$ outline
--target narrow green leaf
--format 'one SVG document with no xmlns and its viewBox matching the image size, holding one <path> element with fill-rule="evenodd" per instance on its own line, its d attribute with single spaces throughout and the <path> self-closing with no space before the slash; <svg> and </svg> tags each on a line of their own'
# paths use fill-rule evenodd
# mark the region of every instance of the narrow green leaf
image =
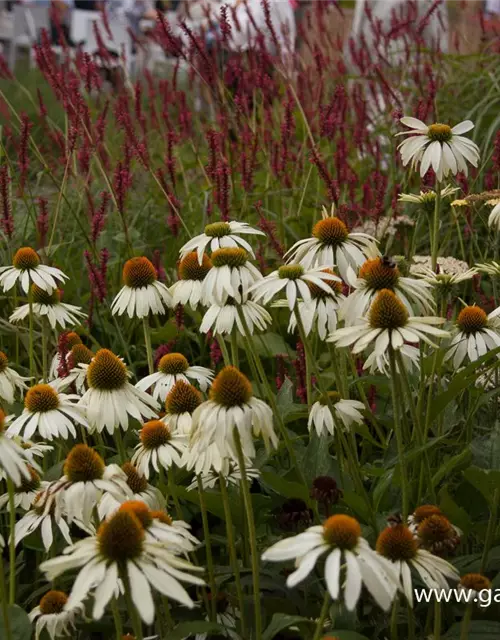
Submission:
<svg viewBox="0 0 500 640">
<path fill-rule="evenodd" d="M 304 625 L 314 626 L 314 622 L 307 618 L 300 616 L 295 616 L 284 614 L 275 614 L 272 619 L 269 625 L 263 633 L 262 640 L 273 640 L 278 633 L 292 626 L 295 626 L 299 624 Z"/>
</svg>

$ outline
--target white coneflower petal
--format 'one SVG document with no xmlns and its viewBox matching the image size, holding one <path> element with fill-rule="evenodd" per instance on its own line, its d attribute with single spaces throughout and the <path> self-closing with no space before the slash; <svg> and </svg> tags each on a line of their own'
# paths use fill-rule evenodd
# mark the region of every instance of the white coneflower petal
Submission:
<svg viewBox="0 0 500 640">
<path fill-rule="evenodd" d="M 36 622 L 35 626 L 36 638 L 38 640 L 44 630 L 47 632 L 51 640 L 68 635 L 75 627 L 75 623 L 78 618 L 84 618 L 85 608 L 83 603 L 76 603 L 74 607 L 67 607 L 68 596 L 62 591 L 51 590 L 42 597 L 38 606 L 31 610 L 29 614 L 29 618 L 31 622 Z"/>
<path fill-rule="evenodd" d="M 333 435 L 335 426 L 340 426 L 348 429 L 354 424 L 358 424 L 362 423 L 364 419 L 360 411 L 364 411 L 364 406 L 362 402 L 354 400 L 343 399 L 338 392 L 328 392 L 328 397 L 330 402 L 333 406 L 334 412 L 333 416 L 327 402 L 326 398 L 322 397 L 312 405 L 309 416 L 308 423 L 309 430 L 315 429 L 319 437 L 326 431 Z"/>
<path fill-rule="evenodd" d="M 485 311 L 476 305 L 463 308 L 457 318 L 453 339 L 445 356 L 445 360 L 453 359 L 453 365 L 455 369 L 461 366 L 466 357 L 472 362 L 479 359 L 489 351 L 500 347 L 500 306 L 487 315 Z"/>
<path fill-rule="evenodd" d="M 229 297 L 239 303 L 247 299 L 249 290 L 256 282 L 260 281 L 263 277 L 256 267 L 248 261 L 248 252 L 241 248 L 226 248 L 215 250 L 211 257 L 213 266 L 207 274 L 202 284 L 201 301 L 206 307 L 213 304 L 224 305 Z"/>
<path fill-rule="evenodd" d="M 306 269 L 322 266 L 332 268 L 336 266 L 344 280 L 348 280 L 349 274 L 348 268 L 355 270 L 368 258 L 379 254 L 374 238 L 364 233 L 349 232 L 347 225 L 334 215 L 334 206 L 329 214 L 324 206 L 321 219 L 314 227 L 312 233 L 313 237 L 308 239 L 298 241 L 285 255 L 286 261 L 299 263 Z"/>
<path fill-rule="evenodd" d="M 156 269 L 146 257 L 138 257 L 128 260 L 125 264 L 123 270 L 123 280 L 125 284 L 113 301 L 111 308 L 112 313 L 119 315 L 126 313 L 131 318 L 135 317 L 140 318 L 146 317 L 151 313 L 155 315 L 165 313 L 168 308 L 172 306 L 172 296 L 167 286 L 158 281 Z"/>
<path fill-rule="evenodd" d="M 228 298 L 224 305 L 213 304 L 209 307 L 204 316 L 200 328 L 200 333 L 206 333 L 209 331 L 219 335 L 231 334 L 235 328 L 241 335 L 252 334 L 256 331 L 265 331 L 268 326 L 272 323 L 272 318 L 265 308 L 253 301 L 248 299 L 237 305 L 234 300 Z M 246 329 L 240 317 L 240 313 L 243 315 L 248 331 Z"/>
<path fill-rule="evenodd" d="M 31 308 L 34 316 L 41 319 L 46 318 L 53 330 L 58 325 L 64 330 L 67 325 L 74 326 L 82 323 L 78 319 L 86 316 L 79 307 L 61 302 L 61 295 L 60 290 L 56 288 L 49 293 L 36 285 L 31 285 L 32 297 L 32 304 Z M 30 313 L 30 304 L 25 304 L 16 308 L 9 318 L 9 322 L 13 323 L 26 319 Z"/>
<path fill-rule="evenodd" d="M 203 256 L 206 249 L 213 251 L 222 248 L 236 248 L 240 247 L 247 251 L 255 259 L 255 255 L 251 246 L 246 240 L 240 237 L 240 235 L 266 235 L 261 231 L 253 228 L 247 223 L 232 221 L 228 222 L 219 222 L 208 224 L 205 228 L 204 233 L 197 236 L 191 239 L 180 248 L 180 256 L 182 260 L 189 253 L 196 251 L 198 258 L 199 264 L 202 264 Z"/>
<path fill-rule="evenodd" d="M 106 429 L 111 435 L 117 427 L 127 430 L 131 418 L 141 421 L 144 418 L 152 418 L 156 416 L 155 410 L 159 408 L 157 401 L 149 395 L 138 389 L 128 382 L 129 374 L 127 368 L 121 359 L 107 349 L 101 349 L 95 354 L 89 366 L 81 363 L 80 367 L 86 368 L 88 389 L 79 401 L 79 405 L 85 410 L 90 426 L 100 432 Z"/>
<path fill-rule="evenodd" d="M 174 308 L 178 305 L 188 305 L 195 310 L 200 303 L 202 295 L 202 289 L 203 281 L 213 265 L 209 257 L 205 254 L 202 255 L 201 264 L 198 260 L 198 256 L 197 252 L 190 252 L 185 255 L 180 262 L 178 268 L 179 280 L 170 287 L 170 291 L 172 295 Z"/>
<path fill-rule="evenodd" d="M 41 264 L 40 259 L 35 250 L 29 247 L 23 247 L 16 252 L 13 259 L 13 266 L 0 267 L 0 284 L 5 292 L 13 288 L 17 281 L 19 281 L 24 292 L 28 294 L 30 283 L 36 284 L 39 288 L 49 292 L 57 288 L 57 281 L 62 282 L 68 278 L 63 272 L 56 268 Z"/>
<path fill-rule="evenodd" d="M 186 358 L 181 353 L 168 353 L 161 358 L 158 364 L 158 372 L 147 376 L 138 382 L 135 386 L 142 391 L 152 390 L 152 394 L 155 399 L 159 401 L 164 402 L 168 394 L 177 381 L 182 381 L 188 383 L 192 380 L 196 381 L 199 385 L 202 391 L 206 391 L 213 379 L 214 374 L 210 369 L 199 366 L 190 366 Z"/>
<path fill-rule="evenodd" d="M 431 166 L 436 174 L 437 179 L 441 181 L 450 174 L 455 175 L 461 171 L 467 175 L 467 161 L 477 168 L 480 159 L 479 148 L 475 143 L 460 135 L 471 130 L 475 125 L 470 121 L 464 121 L 452 128 L 449 125 L 438 123 L 427 126 L 422 122 L 414 118 L 404 117 L 400 122 L 412 130 L 395 134 L 398 136 L 405 135 L 409 136 L 398 146 L 404 166 L 410 163 L 413 169 L 420 163 L 420 174 L 423 178 Z"/>
<path fill-rule="evenodd" d="M 178 467 L 182 466 L 181 459 L 187 448 L 187 436 L 181 433 L 172 431 L 169 426 L 160 420 L 153 420 L 144 424 L 139 434 L 140 442 L 136 447 L 135 453 L 132 458 L 132 462 L 138 469 L 141 474 L 149 478 L 152 467 L 158 474 L 161 469 L 168 471 L 173 465 Z"/>
<path fill-rule="evenodd" d="M 80 541 L 65 550 L 64 555 L 44 562 L 40 567 L 46 574 L 48 580 L 53 580 L 66 571 L 75 568 L 81 569 L 69 597 L 68 606 L 83 601 L 96 586 L 92 615 L 93 619 L 100 619 L 115 593 L 121 579 L 130 585 L 132 601 L 143 621 L 147 624 L 153 624 L 155 613 L 151 587 L 171 599 L 191 608 L 195 605 L 180 581 L 203 587 L 204 581 L 192 573 L 203 570 L 176 556 L 177 548 L 170 552 L 166 544 L 147 541 L 141 520 L 130 510 L 120 510 L 102 524 L 97 534 Z"/>
<path fill-rule="evenodd" d="M 0 399 L 4 400 L 7 404 L 14 404 L 16 392 L 22 392 L 27 388 L 26 381 L 30 380 L 30 378 L 26 378 L 19 375 L 16 371 L 9 367 L 9 360 L 4 352 L 0 351 Z"/>
<path fill-rule="evenodd" d="M 89 425 L 84 411 L 77 403 L 80 399 L 78 395 L 60 393 L 53 385 L 45 384 L 38 384 L 29 389 L 25 398 L 25 408 L 22 414 L 9 426 L 8 433 L 14 435 L 22 434 L 24 438 L 30 439 L 33 434 L 38 433 L 45 441 L 60 437 L 66 440 L 70 435 L 76 438 L 75 422 L 88 430 Z"/>
</svg>

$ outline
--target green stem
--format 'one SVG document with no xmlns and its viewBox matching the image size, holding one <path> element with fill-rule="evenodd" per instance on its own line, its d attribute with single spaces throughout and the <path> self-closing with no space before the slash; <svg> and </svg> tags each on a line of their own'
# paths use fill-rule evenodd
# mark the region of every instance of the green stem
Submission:
<svg viewBox="0 0 500 640">
<path fill-rule="evenodd" d="M 398 640 L 398 616 L 399 600 L 396 594 L 396 596 L 393 603 L 391 615 L 390 626 L 390 636 L 391 640 Z"/>
<path fill-rule="evenodd" d="M 127 456 L 121 431 L 119 426 L 115 431 L 114 435 L 114 439 L 116 444 L 119 457 L 122 464 L 124 464 L 127 460 Z"/>
<path fill-rule="evenodd" d="M 143 319 L 143 325 L 145 345 L 146 349 L 147 359 L 149 374 L 154 374 L 154 367 L 153 356 L 150 331 L 149 320 L 146 315 Z"/>
<path fill-rule="evenodd" d="M 364 390 L 362 382 L 358 374 L 353 357 L 349 356 L 349 361 L 355 384 L 362 402 L 365 406 L 365 409 L 369 415 L 370 424 L 371 424 L 376 432 L 381 445 L 385 447 L 385 436 L 378 421 L 373 413 Z"/>
<path fill-rule="evenodd" d="M 407 608 L 408 630 L 408 640 L 415 640 L 415 619 L 413 609 L 407 601 Z"/>
<path fill-rule="evenodd" d="M 256 640 L 262 640 L 262 629 L 260 581 L 259 561 L 254 516 L 247 474 L 246 471 L 244 454 L 242 448 L 238 430 L 234 428 L 234 438 L 236 447 L 241 478 L 241 482 L 244 504 L 247 520 L 250 545 L 252 570 L 255 617 L 255 636 Z"/>
<path fill-rule="evenodd" d="M 14 498 L 15 492 L 14 486 L 11 479 L 7 477 L 8 498 L 9 506 L 10 528 L 9 553 L 9 604 L 15 604 L 16 570 L 16 553 L 15 549 L 16 545 L 15 534 L 16 514 Z"/>
<path fill-rule="evenodd" d="M 181 506 L 178 499 L 175 489 L 174 474 L 173 469 L 174 468 L 170 467 L 167 472 L 169 493 L 172 497 L 176 511 L 177 519 L 182 520 L 184 519 L 184 517 Z"/>
<path fill-rule="evenodd" d="M 142 623 L 139 616 L 136 608 L 132 600 L 129 580 L 128 575 L 125 570 L 121 576 L 123 581 L 124 587 L 125 598 L 127 606 L 131 620 L 134 633 L 135 637 L 135 640 L 143 640 Z"/>
<path fill-rule="evenodd" d="M 29 353 L 30 373 L 30 377 L 33 378 L 35 377 L 35 372 L 34 347 L 33 324 L 33 299 L 32 288 L 30 287 L 28 295 L 29 311 Z"/>
<path fill-rule="evenodd" d="M 1 573 L 0 580 L 0 595 L 2 607 L 2 611 L 5 631 L 7 640 L 12 640 L 12 636 L 10 619 L 8 603 L 7 592 L 5 580 L 5 575 L 3 557 L 0 552 L 0 569 Z"/>
<path fill-rule="evenodd" d="M 211 543 L 211 539 L 206 506 L 204 499 L 202 480 L 199 474 L 197 478 L 199 496 L 203 527 L 206 552 L 207 565 L 211 595 L 210 603 L 211 605 L 209 614 L 211 622 L 216 622 L 216 597 L 217 589 L 215 579 L 214 567 Z"/>
<path fill-rule="evenodd" d="M 469 629 L 472 617 L 473 609 L 473 603 L 469 602 L 466 607 L 466 608 L 461 624 L 460 636 L 460 640 L 467 640 L 469 636 Z"/>
<path fill-rule="evenodd" d="M 234 577 L 236 590 L 239 604 L 241 633 L 242 637 L 247 637 L 245 621 L 243 592 L 241 584 L 240 573 L 236 550 L 233 525 L 228 492 L 226 482 L 222 472 L 219 477 L 219 481 L 224 510 L 227 540 L 229 550 L 230 560 Z"/>
<path fill-rule="evenodd" d="M 233 365 L 237 368 L 239 368 L 239 356 L 237 340 L 237 335 L 234 331 L 231 335 L 231 361 Z"/>
<path fill-rule="evenodd" d="M 395 354 L 391 345 L 389 348 L 389 355 L 391 375 L 391 388 L 393 409 L 394 429 L 396 439 L 399 463 L 402 488 L 402 503 L 403 519 L 406 520 L 409 510 L 409 498 L 407 470 L 404 460 L 404 446 L 403 437 L 399 415 L 399 404 L 396 380 L 397 374 L 395 360 Z"/>
<path fill-rule="evenodd" d="M 431 238 L 432 242 L 431 251 L 432 253 L 431 258 L 432 270 L 436 273 L 438 252 L 439 240 L 439 219 L 440 207 L 441 195 L 440 182 L 436 181 L 435 191 L 436 193 L 435 205 L 433 217 L 432 234 Z"/>
<path fill-rule="evenodd" d="M 434 629 L 433 640 L 440 640 L 441 636 L 441 628 L 442 624 L 441 620 L 442 618 L 441 613 L 441 604 L 436 597 L 434 605 Z"/>
<path fill-rule="evenodd" d="M 500 495 L 500 489 L 496 488 L 494 491 L 493 497 L 490 509 L 490 515 L 488 523 L 480 569 L 480 573 L 484 573 L 486 571 L 489 553 L 493 540 L 497 522 L 498 508 L 498 503 Z"/>
<path fill-rule="evenodd" d="M 47 327 L 46 320 L 43 316 L 41 319 L 42 341 L 42 376 L 44 381 L 47 382 L 48 380 L 48 350 L 47 346 L 48 344 Z"/>
<path fill-rule="evenodd" d="M 112 610 L 115 627 L 116 635 L 116 640 L 121 640 L 123 637 L 123 627 L 122 622 L 118 608 L 118 604 L 116 599 L 114 599 L 111 606 Z"/>
<path fill-rule="evenodd" d="M 325 593 L 322 607 L 321 611 L 320 616 L 317 623 L 313 640 L 318 640 L 322 637 L 324 624 L 329 610 L 330 598 L 328 590 L 326 590 Z"/>
</svg>

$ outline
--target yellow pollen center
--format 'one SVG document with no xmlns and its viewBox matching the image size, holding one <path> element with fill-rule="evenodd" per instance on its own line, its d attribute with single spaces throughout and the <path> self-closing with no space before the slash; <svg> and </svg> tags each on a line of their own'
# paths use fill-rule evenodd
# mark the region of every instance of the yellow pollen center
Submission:
<svg viewBox="0 0 500 640">
<path fill-rule="evenodd" d="M 145 257 L 137 257 L 131 259 L 126 262 L 123 268 L 123 280 L 125 285 L 132 288 L 142 288 L 150 285 L 157 280 L 157 273 L 155 268 L 151 262 Z"/>
<path fill-rule="evenodd" d="M 447 540 L 455 535 L 454 529 L 448 519 L 442 515 L 431 515 L 420 523 L 417 530 L 418 537 L 426 547 L 427 546 Z"/>
<path fill-rule="evenodd" d="M 228 266 L 231 268 L 236 268 L 244 266 L 248 258 L 248 254 L 243 248 L 222 248 L 213 252 L 211 258 L 214 267 L 219 268 L 224 266 Z"/>
<path fill-rule="evenodd" d="M 488 320 L 486 312 L 479 307 L 474 305 L 472 306 L 468 306 L 461 310 L 457 319 L 457 325 L 463 332 L 468 334 L 477 332 L 487 326 Z"/>
<path fill-rule="evenodd" d="M 125 473 L 127 477 L 127 483 L 131 490 L 135 494 L 139 494 L 147 490 L 148 484 L 147 480 L 145 476 L 141 475 L 136 467 L 130 462 L 127 462 L 122 465 L 122 469 Z"/>
<path fill-rule="evenodd" d="M 231 231 L 229 223 L 225 222 L 218 222 L 216 223 L 212 223 L 205 226 L 204 232 L 206 236 L 220 238 L 229 235 Z"/>
<path fill-rule="evenodd" d="M 188 368 L 189 364 L 187 360 L 182 354 L 178 353 L 170 353 L 163 356 L 160 360 L 158 366 L 158 370 L 163 373 L 167 375 L 172 375 L 181 374 L 185 372 Z"/>
<path fill-rule="evenodd" d="M 147 505 L 143 502 L 139 500 L 130 500 L 132 501 L 127 501 L 122 504 L 119 509 L 119 512 L 126 512 L 135 515 L 140 522 L 143 528 L 146 529 L 151 526 L 153 519 L 152 515 Z"/>
<path fill-rule="evenodd" d="M 487 589 L 491 589 L 491 581 L 486 577 L 480 574 L 475 573 L 471 573 L 463 576 L 460 580 L 460 584 L 465 588 L 474 590 L 478 592 Z"/>
<path fill-rule="evenodd" d="M 91 482 L 102 478 L 104 473 L 105 467 L 104 461 L 99 454 L 90 447 L 84 444 L 78 444 L 73 447 L 66 458 L 63 470 L 69 481 L 73 483 L 80 482 Z"/>
<path fill-rule="evenodd" d="M 433 141 L 444 142 L 448 142 L 452 139 L 453 135 L 450 126 L 445 124 L 440 123 L 436 123 L 429 126 L 427 136 Z"/>
<path fill-rule="evenodd" d="M 13 261 L 13 266 L 17 269 L 21 270 L 25 270 L 34 269 L 39 266 L 40 262 L 40 258 L 35 250 L 29 247 L 23 247 L 18 250 L 14 256 Z"/>
<path fill-rule="evenodd" d="M 347 226 L 337 217 L 331 217 L 320 220 L 315 225 L 311 234 L 323 243 L 335 247 L 336 247 L 342 244 L 347 240 L 349 233 Z"/>
<path fill-rule="evenodd" d="M 323 395 L 319 398 L 319 402 L 324 406 L 328 404 L 329 399 L 330 403 L 334 405 L 338 403 L 342 398 L 341 394 L 336 391 L 330 391 Z"/>
<path fill-rule="evenodd" d="M 75 332 L 68 332 L 66 336 L 66 343 L 69 349 L 72 349 L 75 345 L 80 344 L 82 344 L 82 341 L 79 335 Z"/>
<path fill-rule="evenodd" d="M 420 523 L 426 518 L 430 517 L 432 515 L 442 515 L 440 508 L 435 505 L 421 505 L 415 509 L 413 514 L 413 518 L 416 523 Z"/>
<path fill-rule="evenodd" d="M 167 444 L 171 438 L 171 434 L 170 430 L 166 424 L 159 420 L 153 420 L 144 424 L 140 432 L 140 439 L 143 445 L 147 449 L 156 449 L 163 445 Z"/>
<path fill-rule="evenodd" d="M 167 396 L 165 403 L 165 410 L 170 414 L 193 413 L 196 408 L 201 404 L 202 400 L 200 392 L 192 385 L 181 380 L 178 380 L 175 384 Z"/>
<path fill-rule="evenodd" d="M 30 388 L 27 393 L 25 399 L 25 406 L 27 410 L 33 413 L 41 413 L 51 411 L 57 409 L 59 406 L 59 401 L 57 392 L 49 384 L 39 384 Z"/>
<path fill-rule="evenodd" d="M 242 405 L 248 403 L 252 396 L 252 388 L 249 379 L 235 367 L 231 366 L 225 366 L 216 377 L 210 391 L 210 398 L 217 403 L 226 407 L 233 407 Z"/>
<path fill-rule="evenodd" d="M 51 590 L 42 597 L 39 604 L 40 610 L 43 615 L 57 614 L 62 612 L 67 601 L 68 597 L 65 593 L 61 591 Z"/>
<path fill-rule="evenodd" d="M 87 347 L 83 344 L 75 344 L 71 349 L 70 355 L 71 361 L 71 369 L 79 364 L 90 364 L 94 355 L 92 351 Z"/>
<path fill-rule="evenodd" d="M 28 471 L 30 475 L 30 479 L 26 479 L 23 475 L 21 485 L 15 488 L 16 493 L 27 493 L 35 491 L 40 488 L 40 477 L 33 467 L 28 465 Z"/>
<path fill-rule="evenodd" d="M 400 275 L 398 269 L 393 262 L 388 259 L 380 258 L 376 258 L 371 260 L 367 260 L 361 267 L 359 273 L 359 277 L 365 280 L 369 289 L 379 290 L 384 289 L 394 289 L 398 281 Z"/>
<path fill-rule="evenodd" d="M 118 511 L 108 520 L 101 524 L 97 534 L 100 553 L 106 560 L 122 564 L 129 560 L 133 560 L 141 555 L 143 548 L 143 543 L 145 535 L 140 521 L 134 513 L 130 511 Z"/>
<path fill-rule="evenodd" d="M 155 510 L 151 512 L 151 516 L 152 518 L 157 520 L 164 524 L 171 525 L 172 525 L 173 521 L 173 520 L 169 514 L 165 511 L 157 510 Z"/>
<path fill-rule="evenodd" d="M 392 561 L 408 561 L 414 558 L 417 552 L 417 544 L 412 533 L 408 527 L 399 523 L 398 525 L 388 527 L 381 532 L 376 543 L 376 549 L 378 553 Z"/>
<path fill-rule="evenodd" d="M 316 284 L 307 281 L 307 285 L 311 293 L 312 298 L 317 299 L 324 299 L 333 296 L 342 292 L 342 283 L 337 280 L 325 280 L 323 281 L 331 290 L 330 294 Z M 335 275 L 333 271 L 329 268 L 321 270 L 325 273 Z"/>
<path fill-rule="evenodd" d="M 87 381 L 90 387 L 103 390 L 114 390 L 119 389 L 124 386 L 127 381 L 127 369 L 124 363 L 114 354 L 110 350 L 104 349 L 100 349 L 93 358 L 87 370 Z"/>
<path fill-rule="evenodd" d="M 371 306 L 369 313 L 369 321 L 372 328 L 383 329 L 393 329 L 405 326 L 408 319 L 408 312 L 406 308 L 399 298 L 390 289 L 382 289 L 376 296 Z"/>
<path fill-rule="evenodd" d="M 197 252 L 190 252 L 180 262 L 178 268 L 179 278 L 182 280 L 203 280 L 212 267 L 212 262 L 206 253 L 203 254 L 201 266 L 199 263 Z"/>
<path fill-rule="evenodd" d="M 1 351 L 0 352 L 0 373 L 5 371 L 7 369 L 8 365 L 8 359 L 5 353 Z"/>
<path fill-rule="evenodd" d="M 34 303 L 51 306 L 59 303 L 61 299 L 61 294 L 59 289 L 55 289 L 50 293 L 37 286 L 36 284 L 32 284 L 31 289 L 33 301 Z"/>
<path fill-rule="evenodd" d="M 284 265 L 278 268 L 278 274 L 279 278 L 284 279 L 294 280 L 298 279 L 303 275 L 304 271 L 302 265 L 296 264 L 289 265 Z"/>
<path fill-rule="evenodd" d="M 342 549 L 351 550 L 355 548 L 361 535 L 361 529 L 358 521 L 350 516 L 340 514 L 329 517 L 323 524 L 323 536 L 326 542 L 335 547 Z"/>
</svg>

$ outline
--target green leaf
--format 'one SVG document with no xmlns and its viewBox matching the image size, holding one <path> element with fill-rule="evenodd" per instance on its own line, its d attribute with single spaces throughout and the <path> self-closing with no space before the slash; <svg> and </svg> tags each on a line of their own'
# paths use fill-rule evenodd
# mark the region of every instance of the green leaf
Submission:
<svg viewBox="0 0 500 640">
<path fill-rule="evenodd" d="M 497 640 L 500 636 L 500 622 L 492 621 L 487 621 L 475 620 L 471 622 L 467 636 L 468 640 Z M 457 640 L 461 638 L 461 623 L 457 623 L 451 626 L 443 637 L 445 640 Z"/>
<path fill-rule="evenodd" d="M 274 615 L 269 625 L 263 633 L 262 640 L 272 640 L 280 632 L 292 626 L 300 624 L 305 624 L 310 626 L 314 626 L 314 622 L 307 618 L 300 616 L 294 616 L 280 613 Z"/>
<path fill-rule="evenodd" d="M 360 516 L 364 521 L 369 522 L 370 520 L 370 513 L 365 501 L 361 496 L 353 491 L 345 491 L 344 489 L 343 500 L 358 516 Z"/>
<path fill-rule="evenodd" d="M 178 625 L 173 631 L 168 633 L 168 640 L 183 640 L 188 637 L 194 636 L 197 634 L 209 634 L 211 633 L 224 635 L 225 629 L 222 625 L 204 621 L 195 621 L 191 622 L 185 622 Z M 234 637 L 239 637 L 235 632 L 231 632 L 234 633 Z"/>
<path fill-rule="evenodd" d="M 472 459 L 472 453 L 468 448 L 460 453 L 448 459 L 446 463 L 442 465 L 434 475 L 432 481 L 434 487 L 438 485 L 443 478 L 447 478 L 451 475 L 452 471 L 457 471 L 468 466 Z"/>
<path fill-rule="evenodd" d="M 16 605 L 8 605 L 8 617 L 10 624 L 11 636 L 12 640 L 27 640 L 31 639 L 32 629 L 31 623 L 27 614 L 22 608 Z M 5 627 L 5 623 L 2 610 L 0 614 L 0 640 L 7 640 L 7 633 Z"/>
<path fill-rule="evenodd" d="M 288 481 L 275 473 L 267 472 L 261 473 L 261 480 L 264 485 L 266 485 L 281 496 L 287 498 L 300 498 L 308 504 L 310 501 L 309 495 L 305 486 L 299 483 Z"/>
<path fill-rule="evenodd" d="M 495 489 L 500 485 L 500 471 L 492 470 L 487 470 L 474 466 L 472 466 L 464 471 L 464 476 L 469 483 L 476 489 L 478 490 L 485 499 L 488 504 L 491 504 Z"/>
<path fill-rule="evenodd" d="M 439 492 L 439 505 L 442 511 L 449 519 L 452 523 L 456 525 L 467 535 L 470 530 L 472 525 L 470 517 L 466 510 L 459 506 L 453 499 L 446 488 L 444 486 Z"/>
</svg>

